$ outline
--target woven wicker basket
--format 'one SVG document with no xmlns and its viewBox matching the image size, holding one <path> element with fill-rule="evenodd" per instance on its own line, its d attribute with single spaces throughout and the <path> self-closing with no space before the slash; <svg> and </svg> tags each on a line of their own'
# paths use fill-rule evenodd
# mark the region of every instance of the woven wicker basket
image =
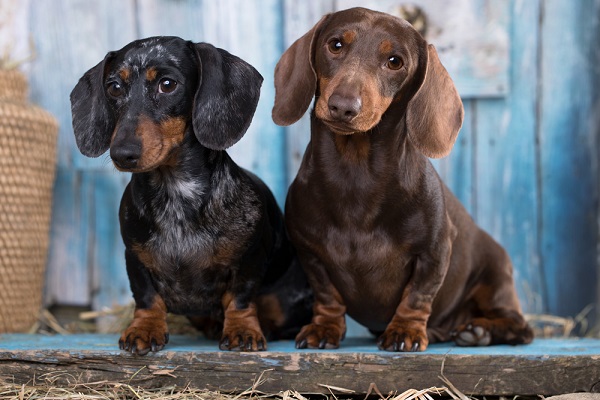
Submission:
<svg viewBox="0 0 600 400">
<path fill-rule="evenodd" d="M 38 318 L 42 298 L 51 212 L 52 191 L 55 169 L 56 145 L 58 126 L 56 121 L 48 112 L 27 103 L 27 80 L 21 73 L 15 70 L 0 70 L 0 332 L 17 332 L 29 330 Z"/>
</svg>

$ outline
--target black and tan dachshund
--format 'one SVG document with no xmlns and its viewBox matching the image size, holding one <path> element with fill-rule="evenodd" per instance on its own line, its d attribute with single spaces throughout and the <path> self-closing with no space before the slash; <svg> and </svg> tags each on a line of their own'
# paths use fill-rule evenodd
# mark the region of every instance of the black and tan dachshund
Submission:
<svg viewBox="0 0 600 400">
<path fill-rule="evenodd" d="M 279 124 L 288 125 L 299 119 L 316 97 L 311 123 L 311 139 L 297 176 L 290 189 L 286 205 L 286 223 L 315 293 L 314 318 L 297 337 L 297 347 L 336 348 L 345 334 L 345 312 L 379 335 L 378 348 L 393 351 L 424 351 L 429 342 L 454 340 L 459 345 L 485 345 L 497 343 L 530 343 L 534 334 L 522 315 L 513 282 L 511 262 L 505 250 L 475 224 L 464 208 L 443 183 L 427 157 L 442 157 L 450 152 L 463 121 L 463 106 L 453 82 L 437 56 L 437 52 L 405 20 L 359 7 L 327 15 L 284 53 L 276 68 L 275 77 L 276 95 L 272 118 Z"/>
<path fill-rule="evenodd" d="M 235 164 L 224 150 L 239 140 L 247 130 L 257 106 L 262 77 L 252 66 L 230 53 L 206 43 L 194 43 L 175 37 L 154 37 L 133 42 L 116 52 L 109 52 L 101 62 L 83 75 L 71 94 L 73 125 L 77 145 L 84 155 L 97 158 L 110 148 L 110 157 L 118 170 L 132 172 L 131 180 L 123 195 L 119 214 L 128 275 L 136 306 L 134 318 L 119 340 L 120 348 L 141 355 L 162 349 L 168 341 L 167 312 L 186 315 L 194 325 L 211 338 L 220 338 L 219 347 L 223 349 L 253 351 L 266 349 L 266 338 L 292 338 L 311 317 L 312 294 L 286 235 L 282 215 L 271 192 L 259 178 Z"/>
</svg>

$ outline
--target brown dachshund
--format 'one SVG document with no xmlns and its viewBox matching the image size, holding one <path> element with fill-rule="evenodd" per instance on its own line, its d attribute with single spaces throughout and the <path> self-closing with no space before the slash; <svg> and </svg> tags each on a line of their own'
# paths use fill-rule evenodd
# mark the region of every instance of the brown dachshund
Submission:
<svg viewBox="0 0 600 400">
<path fill-rule="evenodd" d="M 345 312 L 379 336 L 378 348 L 393 351 L 423 351 L 430 342 L 454 340 L 458 345 L 473 346 L 501 343 L 518 344 L 531 342 L 534 334 L 523 318 L 514 286 L 511 263 L 506 251 L 476 225 L 463 207 L 441 180 L 427 157 L 444 157 L 450 152 L 462 124 L 463 106 L 454 84 L 439 60 L 435 48 L 427 43 L 407 22 L 389 15 L 361 8 L 355 8 L 327 15 L 284 53 L 275 70 L 276 93 L 272 119 L 280 125 L 290 125 L 302 116 L 316 95 L 311 122 L 311 138 L 297 176 L 290 189 L 286 205 L 286 224 L 315 293 L 314 317 L 296 337 L 297 348 L 336 348 L 345 335 Z"/>
</svg>

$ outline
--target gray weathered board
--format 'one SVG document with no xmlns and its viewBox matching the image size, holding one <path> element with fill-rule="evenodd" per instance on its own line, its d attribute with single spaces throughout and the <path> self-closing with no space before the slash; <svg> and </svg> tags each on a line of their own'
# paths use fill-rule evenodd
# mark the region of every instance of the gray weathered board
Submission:
<svg viewBox="0 0 600 400">
<path fill-rule="evenodd" d="M 217 351 L 217 343 L 186 336 L 174 336 L 163 351 L 140 357 L 117 350 L 117 335 L 32 336 L 11 334 L 0 336 L 0 377 L 20 384 L 49 381 L 55 386 L 79 383 L 106 381 L 126 383 L 134 387 L 188 386 L 224 391 L 241 392 L 252 387 L 259 379 L 264 380 L 256 389 L 271 394 L 287 390 L 295 390 L 301 393 L 339 393 L 326 386 L 342 388 L 364 395 L 373 383 L 384 394 L 444 385 L 439 376 L 444 376 L 463 393 L 475 395 L 548 395 L 573 392 L 600 392 L 600 340 L 586 339 L 539 339 L 529 346 L 495 346 L 479 348 L 462 348 L 446 344 L 432 345 L 423 353 L 392 353 L 377 350 L 373 339 L 347 339 L 338 350 L 294 350 L 292 342 L 270 342 L 268 352 L 246 353 Z"/>
</svg>

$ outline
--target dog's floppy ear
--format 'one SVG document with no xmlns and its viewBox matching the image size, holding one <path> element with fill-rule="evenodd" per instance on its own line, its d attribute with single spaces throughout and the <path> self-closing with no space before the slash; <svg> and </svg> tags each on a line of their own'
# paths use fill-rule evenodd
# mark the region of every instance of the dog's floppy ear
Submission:
<svg viewBox="0 0 600 400">
<path fill-rule="evenodd" d="M 426 50 L 420 56 L 419 67 L 423 82 L 408 104 L 406 114 L 406 123 L 409 139 L 425 156 L 433 158 L 440 158 L 448 155 L 453 146 L 462 125 L 464 113 L 462 102 L 455 86 L 448 73 L 441 63 L 433 45 L 426 45 Z"/>
<path fill-rule="evenodd" d="M 294 42 L 282 55 L 276 66 L 274 79 L 275 87 L 275 100 L 272 112 L 272 118 L 275 123 L 282 126 L 290 125 L 299 120 L 308 108 L 317 89 L 317 78 L 314 66 L 314 44 L 320 30 L 329 15 L 325 15 L 316 25 L 305 34 Z"/>
<path fill-rule="evenodd" d="M 77 145 L 81 153 L 89 157 L 97 157 L 104 153 L 109 147 L 111 138 L 115 125 L 114 117 L 107 101 L 104 86 L 104 77 L 107 66 L 115 52 L 109 52 L 101 62 L 86 72 L 80 79 L 70 94 L 72 122 Z"/>
<path fill-rule="evenodd" d="M 198 140 L 203 146 L 215 150 L 223 150 L 233 145 L 244 135 L 250 124 L 258 103 L 263 78 L 257 70 L 246 62 L 222 49 L 217 48 L 207 43 L 192 44 L 198 57 L 199 73 L 199 79 L 198 88 L 195 95 L 192 120 L 194 132 Z"/>
</svg>

